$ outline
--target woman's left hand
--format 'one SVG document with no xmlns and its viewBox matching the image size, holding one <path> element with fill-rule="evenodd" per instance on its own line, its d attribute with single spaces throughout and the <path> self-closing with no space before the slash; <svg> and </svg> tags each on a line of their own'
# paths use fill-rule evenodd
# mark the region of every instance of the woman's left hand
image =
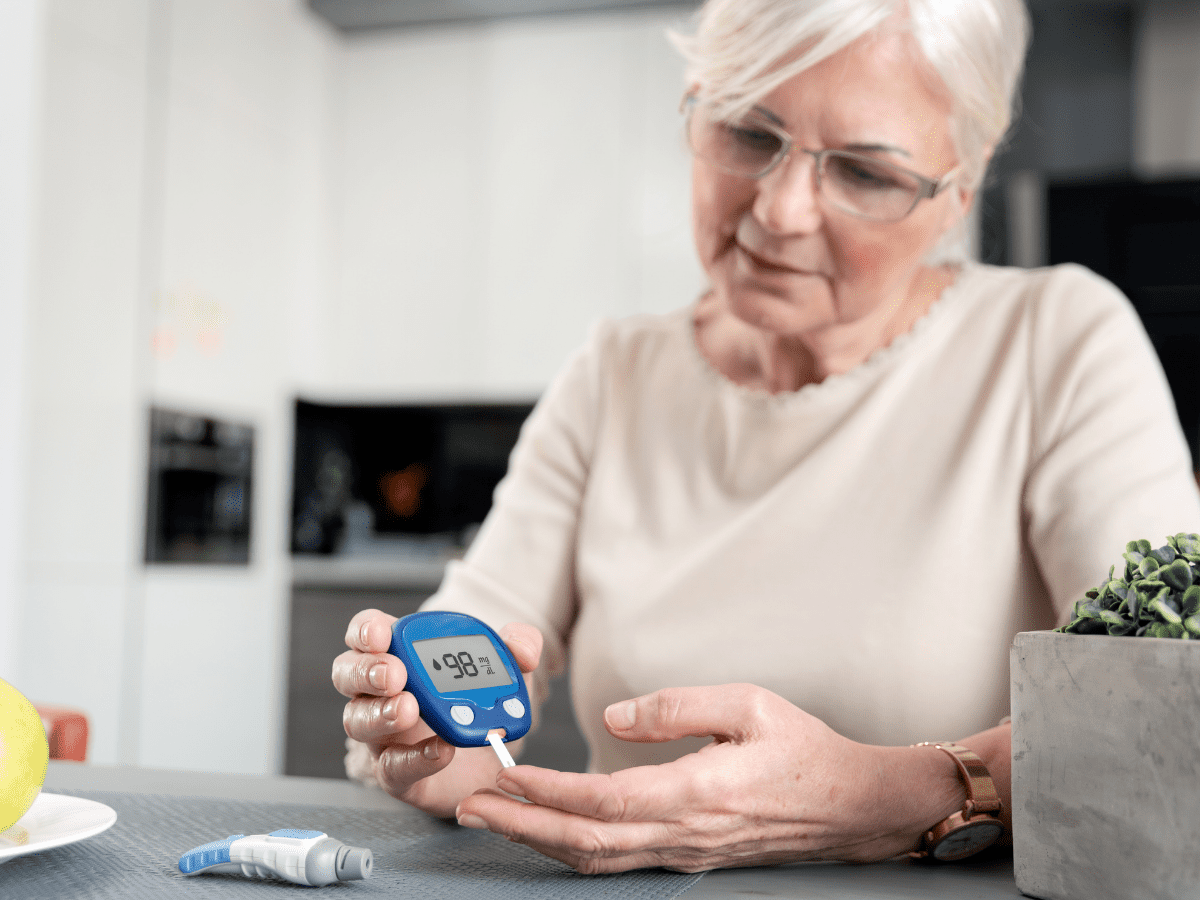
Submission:
<svg viewBox="0 0 1200 900">
<path fill-rule="evenodd" d="M 713 744 L 668 764 L 625 769 L 610 775 L 569 774 L 523 765 L 501 771 L 496 783 L 500 791 L 478 791 L 458 804 L 457 819 L 464 826 L 491 830 L 562 861 L 585 874 L 658 866 L 685 872 L 813 859 L 882 860 L 914 849 L 923 830 L 961 806 L 965 795 L 945 754 L 859 744 L 844 737 L 774 693 L 752 685 L 665 689 L 606 709 L 605 725 L 615 737 L 636 742 L 662 742 L 689 736 L 712 736 Z M 501 791 L 528 799 L 527 804 L 503 795 Z"/>
</svg>

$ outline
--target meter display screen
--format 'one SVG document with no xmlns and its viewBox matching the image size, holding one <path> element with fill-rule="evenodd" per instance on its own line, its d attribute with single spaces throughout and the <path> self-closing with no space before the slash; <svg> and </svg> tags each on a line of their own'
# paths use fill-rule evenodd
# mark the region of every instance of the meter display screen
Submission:
<svg viewBox="0 0 1200 900">
<path fill-rule="evenodd" d="M 411 646 L 425 669 L 436 690 L 441 693 L 506 686 L 513 683 L 499 654 L 489 638 L 481 633 L 414 641 Z"/>
</svg>

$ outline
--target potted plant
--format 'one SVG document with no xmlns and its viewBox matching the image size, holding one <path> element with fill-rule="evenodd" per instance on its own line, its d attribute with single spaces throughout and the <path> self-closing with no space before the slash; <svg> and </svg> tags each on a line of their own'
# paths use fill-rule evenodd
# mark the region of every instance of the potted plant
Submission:
<svg viewBox="0 0 1200 900">
<path fill-rule="evenodd" d="M 1177 534 L 1156 550 L 1145 539 L 1128 543 L 1121 572 L 1111 568 L 1108 579 L 1075 604 L 1073 621 L 1055 631 L 1020 633 L 1011 650 L 1013 740 L 1012 779 L 1014 863 L 1017 886 L 1023 893 L 1046 900 L 1159 900 L 1200 900 L 1200 535 Z"/>
</svg>

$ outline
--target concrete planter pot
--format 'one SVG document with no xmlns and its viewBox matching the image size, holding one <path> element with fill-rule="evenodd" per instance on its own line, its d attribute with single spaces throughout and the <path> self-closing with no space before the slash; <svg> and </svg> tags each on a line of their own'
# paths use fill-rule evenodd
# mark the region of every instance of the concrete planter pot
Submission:
<svg viewBox="0 0 1200 900">
<path fill-rule="evenodd" d="M 1011 650 L 1013 737 L 1012 771 L 1014 862 L 1017 887 L 1025 894 L 1047 900 L 1200 900 L 1200 641 L 1030 632 L 1018 634 Z"/>
</svg>

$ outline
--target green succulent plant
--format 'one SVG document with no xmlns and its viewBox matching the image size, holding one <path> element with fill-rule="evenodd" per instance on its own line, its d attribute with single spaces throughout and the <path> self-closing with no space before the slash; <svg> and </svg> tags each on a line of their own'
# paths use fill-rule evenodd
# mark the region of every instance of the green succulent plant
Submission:
<svg viewBox="0 0 1200 900">
<path fill-rule="evenodd" d="M 1200 639 L 1200 535 L 1180 533 L 1168 538 L 1166 545 L 1153 550 L 1147 540 L 1129 541 L 1123 554 L 1125 563 L 1122 577 L 1116 577 L 1116 566 L 1110 567 L 1107 583 L 1089 591 L 1075 604 L 1072 622 L 1054 629 L 1061 633 L 1125 635 L 1188 639 Z"/>
</svg>

